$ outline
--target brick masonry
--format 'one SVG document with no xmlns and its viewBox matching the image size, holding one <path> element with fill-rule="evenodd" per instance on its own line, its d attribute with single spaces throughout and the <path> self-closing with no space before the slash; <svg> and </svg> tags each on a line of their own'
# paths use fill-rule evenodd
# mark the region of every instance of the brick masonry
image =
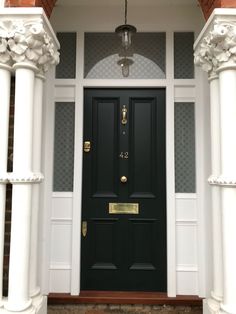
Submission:
<svg viewBox="0 0 236 314">
<path fill-rule="evenodd" d="M 51 14 L 57 0 L 5 0 L 5 7 L 42 7 L 44 10 L 47 16 L 50 17 Z"/>
<path fill-rule="evenodd" d="M 215 8 L 236 8 L 236 0 L 198 0 L 199 3 L 202 9 L 205 19 L 208 19 L 210 15 Z"/>
<path fill-rule="evenodd" d="M 43 7 L 48 17 L 50 17 L 50 16 L 55 5 L 57 0 L 5 0 L 5 6 L 8 7 Z M 214 8 L 236 8 L 236 0 L 198 0 L 199 3 L 202 9 L 204 15 L 207 20 Z"/>
<path fill-rule="evenodd" d="M 132 305 L 115 305 L 101 304 L 97 305 L 95 304 L 83 305 L 64 305 L 59 306 L 51 305 L 48 308 L 48 314 L 182 314 L 186 313 L 193 314 L 202 314 L 202 307 L 192 307 L 176 306 L 177 307 L 170 306 L 164 306 Z"/>
</svg>

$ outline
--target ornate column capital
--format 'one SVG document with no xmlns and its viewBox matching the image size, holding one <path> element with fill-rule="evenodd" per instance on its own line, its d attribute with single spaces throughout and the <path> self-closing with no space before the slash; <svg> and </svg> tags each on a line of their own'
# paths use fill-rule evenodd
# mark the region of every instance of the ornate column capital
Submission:
<svg viewBox="0 0 236 314">
<path fill-rule="evenodd" d="M 39 8 L 25 9 L 12 9 L 0 10 L 0 63 L 12 66 L 19 64 L 27 64 L 30 66 L 35 67 L 42 73 L 46 72 L 51 65 L 55 65 L 59 63 L 59 44 L 47 18 L 43 12 L 43 10 Z"/>
<path fill-rule="evenodd" d="M 236 9 L 215 9 L 213 13 L 199 36 L 195 43 L 194 48 L 195 52 L 194 55 L 194 60 L 195 64 L 202 67 L 202 69 L 208 73 L 210 77 L 214 77 L 221 68 L 222 67 L 236 67 Z"/>
</svg>

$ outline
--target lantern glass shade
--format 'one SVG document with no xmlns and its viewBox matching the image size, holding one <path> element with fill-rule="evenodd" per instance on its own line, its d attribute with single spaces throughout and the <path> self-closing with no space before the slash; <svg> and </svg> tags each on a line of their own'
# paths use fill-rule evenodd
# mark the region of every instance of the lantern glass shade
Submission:
<svg viewBox="0 0 236 314">
<path fill-rule="evenodd" d="M 131 39 L 133 34 L 135 34 L 137 30 L 136 29 L 134 26 L 126 24 L 125 24 L 117 27 L 116 30 L 115 30 L 118 35 L 121 36 L 122 40 L 122 45 L 126 51 L 130 46 L 131 44 Z"/>
<path fill-rule="evenodd" d="M 129 70 L 130 66 L 134 63 L 133 60 L 125 57 L 118 61 L 118 65 L 121 67 L 122 71 L 123 78 L 124 77 L 128 77 L 129 75 Z"/>
</svg>

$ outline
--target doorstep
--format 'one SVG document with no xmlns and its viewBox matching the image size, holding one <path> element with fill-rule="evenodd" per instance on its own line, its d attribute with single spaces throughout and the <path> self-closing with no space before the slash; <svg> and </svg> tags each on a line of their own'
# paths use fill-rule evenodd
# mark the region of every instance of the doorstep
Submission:
<svg viewBox="0 0 236 314">
<path fill-rule="evenodd" d="M 48 297 L 48 304 L 54 305 L 61 304 L 131 304 L 154 305 L 159 305 L 182 306 L 202 306 L 202 299 L 196 296 L 184 296 L 184 295 L 173 297 L 168 297 L 166 293 L 152 292 L 133 292 L 111 291 L 81 291 L 79 296 L 73 296 L 69 294 L 59 293 L 50 293 Z"/>
</svg>

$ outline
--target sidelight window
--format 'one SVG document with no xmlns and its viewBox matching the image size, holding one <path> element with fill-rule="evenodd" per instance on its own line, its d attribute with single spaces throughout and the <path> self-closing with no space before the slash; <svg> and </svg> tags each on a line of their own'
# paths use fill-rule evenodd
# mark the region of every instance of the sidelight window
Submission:
<svg viewBox="0 0 236 314">
<path fill-rule="evenodd" d="M 196 185 L 195 162 L 195 122 L 194 103 L 186 103 L 176 102 L 175 105 L 175 193 L 196 193 Z"/>
<path fill-rule="evenodd" d="M 56 102 L 55 107 L 55 121 L 54 144 L 54 165 L 53 188 L 53 192 L 64 192 L 73 191 L 73 183 L 74 161 L 74 122 L 75 104 L 72 102 Z"/>
</svg>

